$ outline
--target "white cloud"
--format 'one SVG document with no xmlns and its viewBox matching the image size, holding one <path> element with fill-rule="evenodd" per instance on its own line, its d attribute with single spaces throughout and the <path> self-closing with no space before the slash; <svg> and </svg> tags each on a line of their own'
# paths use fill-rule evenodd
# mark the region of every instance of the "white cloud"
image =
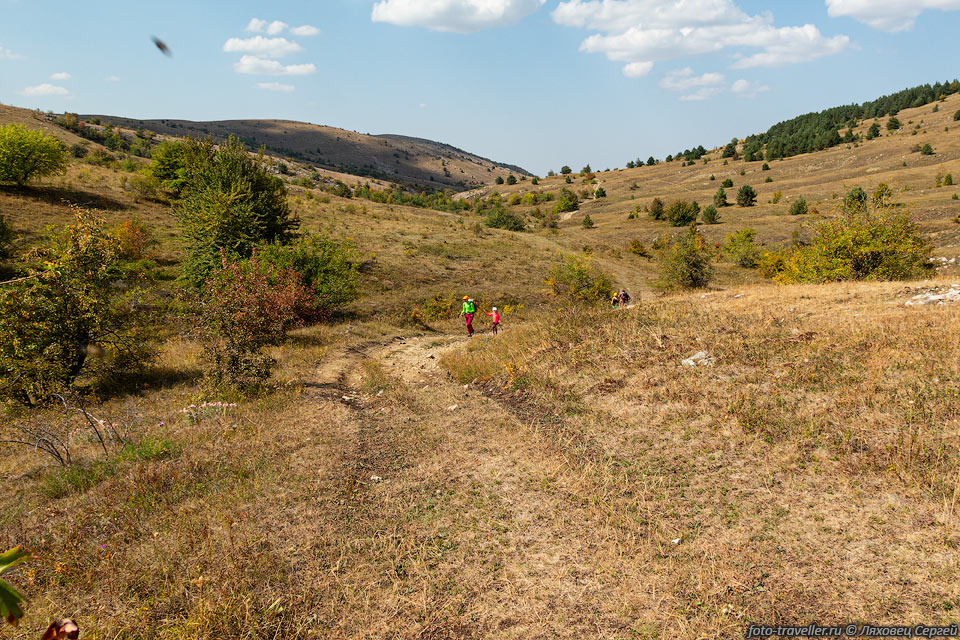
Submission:
<svg viewBox="0 0 960 640">
<path fill-rule="evenodd" d="M 668 72 L 660 81 L 660 86 L 671 91 L 685 91 L 695 87 L 706 87 L 719 85 L 725 83 L 725 76 L 720 73 L 706 73 L 700 76 L 694 76 L 691 68 L 687 67 Z"/>
<path fill-rule="evenodd" d="M 402 26 L 417 26 L 439 31 L 465 33 L 493 27 L 500 27 L 513 24 L 540 8 L 544 0 L 381 0 L 374 5 L 371 18 L 375 22 L 384 22 Z"/>
<path fill-rule="evenodd" d="M 67 96 L 70 92 L 65 88 L 47 83 L 43 83 L 38 85 L 26 87 L 19 92 L 21 95 L 30 97 L 41 96 Z"/>
<path fill-rule="evenodd" d="M 740 54 L 733 66 L 737 68 L 780 65 L 805 61 L 837 53 L 851 45 L 848 36 L 824 37 L 815 25 L 775 28 L 771 14 L 747 15 L 731 0 L 563 0 L 551 14 L 557 24 L 598 31 L 581 42 L 580 51 L 602 53 L 610 60 L 627 63 L 623 73 L 634 78 L 631 70 L 652 68 L 654 62 L 718 53 L 729 48 L 762 49 L 759 53 L 748 56 Z"/>
<path fill-rule="evenodd" d="M 632 62 L 625 65 L 623 69 L 623 74 L 628 77 L 633 78 L 638 78 L 643 77 L 649 74 L 653 67 L 653 62 Z"/>
<path fill-rule="evenodd" d="M 105 78 L 106 83 L 107 82 L 119 82 L 121 78 L 115 75 L 110 75 Z"/>
<path fill-rule="evenodd" d="M 723 92 L 723 88 L 719 87 L 705 87 L 700 89 L 692 94 L 685 95 L 678 98 L 682 101 L 702 101 L 713 97 Z"/>
<path fill-rule="evenodd" d="M 22 56 L 0 45 L 0 61 L 5 60 L 17 60 L 22 59 Z"/>
<path fill-rule="evenodd" d="M 303 49 L 298 43 L 290 41 L 285 38 L 266 38 L 260 35 L 246 39 L 234 38 L 229 38 L 223 46 L 223 51 L 228 52 L 248 53 L 267 58 L 278 58 L 303 51 Z"/>
<path fill-rule="evenodd" d="M 58 72 L 51 75 L 50 78 L 51 80 L 58 81 L 68 80 L 72 77 L 70 73 L 64 72 Z"/>
<path fill-rule="evenodd" d="M 266 21 L 256 18 L 252 18 L 248 24 L 245 28 L 246 31 L 251 32 L 262 32 L 268 23 Z"/>
<path fill-rule="evenodd" d="M 886 31 L 895 32 L 912 29 L 918 16 L 925 10 L 960 11 L 960 0 L 825 0 L 830 17 L 851 17 L 872 27 Z"/>
<path fill-rule="evenodd" d="M 276 35 L 283 32 L 288 26 L 288 24 L 280 21 L 274 21 L 266 26 L 265 30 L 268 35 Z"/>
<path fill-rule="evenodd" d="M 257 83 L 257 87 L 264 90 L 286 93 L 292 92 L 296 89 L 294 85 L 284 84 L 276 82 L 261 82 Z"/>
<path fill-rule="evenodd" d="M 742 79 L 739 79 L 731 85 L 731 92 L 743 98 L 752 98 L 762 92 L 770 90 L 770 87 Z"/>
<path fill-rule="evenodd" d="M 320 33 L 319 29 L 311 25 L 302 25 L 300 26 L 291 28 L 290 33 L 297 36 L 305 37 L 314 36 Z"/>
<path fill-rule="evenodd" d="M 234 71 L 241 74 L 264 75 L 308 75 L 316 72 L 316 66 L 311 63 L 286 66 L 275 60 L 271 60 L 252 55 L 243 55 L 240 60 L 234 64 Z"/>
</svg>

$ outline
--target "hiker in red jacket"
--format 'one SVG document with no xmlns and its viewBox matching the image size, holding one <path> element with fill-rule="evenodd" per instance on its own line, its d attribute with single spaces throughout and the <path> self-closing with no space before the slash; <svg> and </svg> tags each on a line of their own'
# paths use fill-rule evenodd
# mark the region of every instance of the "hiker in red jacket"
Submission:
<svg viewBox="0 0 960 640">
<path fill-rule="evenodd" d="M 491 329 L 493 334 L 497 336 L 498 330 L 498 326 L 500 322 L 500 315 L 496 307 L 492 307 L 492 312 L 485 314 L 493 318 L 493 323 Z"/>
</svg>

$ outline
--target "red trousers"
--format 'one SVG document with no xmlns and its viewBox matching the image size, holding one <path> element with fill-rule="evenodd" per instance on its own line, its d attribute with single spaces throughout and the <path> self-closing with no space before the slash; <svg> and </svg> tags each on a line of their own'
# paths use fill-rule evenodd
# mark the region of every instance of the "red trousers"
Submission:
<svg viewBox="0 0 960 640">
<path fill-rule="evenodd" d="M 472 326 L 473 314 L 464 314 L 468 335 L 473 335 L 474 331 Z"/>
</svg>

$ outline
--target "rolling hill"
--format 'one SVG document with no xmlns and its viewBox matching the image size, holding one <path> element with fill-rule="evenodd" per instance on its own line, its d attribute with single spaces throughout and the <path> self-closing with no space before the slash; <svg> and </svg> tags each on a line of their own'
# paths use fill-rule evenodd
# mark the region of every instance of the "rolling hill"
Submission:
<svg viewBox="0 0 960 640">
<path fill-rule="evenodd" d="M 210 136 L 220 140 L 232 135 L 241 139 L 252 149 L 266 147 L 268 154 L 314 165 L 321 169 L 397 183 L 416 189 L 446 189 L 463 190 L 493 181 L 497 172 L 532 175 L 520 167 L 501 163 L 469 153 L 450 145 L 419 138 L 391 134 L 371 135 L 325 126 L 286 120 L 236 120 L 205 122 L 165 119 L 142 120 L 104 115 L 82 115 L 84 121 L 96 119 L 129 129 L 144 128 L 166 136 Z"/>
</svg>

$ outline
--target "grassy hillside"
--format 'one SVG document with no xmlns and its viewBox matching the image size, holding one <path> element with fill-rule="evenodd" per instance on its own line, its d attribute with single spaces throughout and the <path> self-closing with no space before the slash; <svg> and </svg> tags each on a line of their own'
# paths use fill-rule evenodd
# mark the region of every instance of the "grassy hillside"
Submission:
<svg viewBox="0 0 960 640">
<path fill-rule="evenodd" d="M 337 196 L 288 174 L 287 194 L 304 230 L 353 244 L 361 261 L 361 297 L 328 321 L 293 331 L 269 352 L 279 363 L 267 386 L 245 394 L 206 383 L 195 296 L 178 281 L 185 250 L 171 199 L 137 191 L 134 180 L 148 160 L 116 154 L 106 163 L 72 158 L 65 174 L 24 187 L 0 186 L 0 212 L 18 235 L 17 256 L 42 243 L 48 227 L 72 222 L 71 202 L 97 208 L 109 227 L 137 216 L 155 235 L 153 279 L 138 308 L 157 317 L 148 338 L 160 354 L 145 371 L 107 381 L 81 378 L 92 414 L 125 429 L 129 442 L 104 454 L 86 426 L 53 412 L 4 406 L 0 425 L 41 424 L 63 430 L 75 460 L 65 469 L 30 447 L 5 445 L 0 471 L 0 549 L 23 543 L 37 555 L 10 579 L 31 599 L 17 638 L 36 638 L 54 617 L 73 616 L 89 638 L 740 638 L 748 622 L 950 622 L 960 604 L 956 562 L 960 462 L 956 312 L 952 305 L 907 305 L 918 291 L 946 289 L 956 266 L 923 283 L 849 283 L 820 286 L 777 286 L 719 257 L 710 289 L 668 296 L 654 292 L 655 262 L 627 251 L 633 238 L 645 244 L 678 230 L 631 212 L 657 198 L 693 198 L 706 205 L 724 178 L 758 189 L 758 206 L 722 208 L 720 224 L 699 226 L 712 242 L 749 225 L 769 248 L 792 242 L 794 229 L 835 212 L 836 200 L 852 187 L 890 183 L 941 256 L 958 256 L 957 187 L 934 187 L 938 174 L 960 176 L 960 96 L 950 96 L 935 114 L 930 106 L 899 113 L 905 129 L 862 144 L 763 164 L 721 161 L 717 150 L 691 167 L 675 163 L 596 174 L 596 185 L 576 174 L 481 188 L 484 196 L 587 189 L 587 199 L 552 230 L 537 219 L 557 201 L 508 208 L 525 216 L 528 232 L 492 230 L 472 207 L 455 213 Z M 551 295 L 543 280 L 560 253 L 584 253 L 634 295 L 636 307 L 618 312 L 578 306 Z M 455 310 L 464 293 L 503 311 L 503 332 L 466 340 Z M 32 112 L 0 106 L 0 124 L 22 123 L 76 143 L 81 139 Z M 790 217 L 786 207 L 801 194 L 818 213 Z M 701 350 L 708 362 L 690 368 L 681 362 Z M 928 141 L 936 153 L 924 157 L 909 148 Z M 597 228 L 582 228 L 587 213 Z"/>
<path fill-rule="evenodd" d="M 139 120 L 110 116 L 84 115 L 83 120 L 95 118 L 131 129 L 145 128 L 164 135 L 201 137 L 209 135 L 221 140 L 231 135 L 241 138 L 252 150 L 264 145 L 270 154 L 315 165 L 322 169 L 403 184 L 410 187 L 437 189 L 450 188 L 461 190 L 493 181 L 497 173 L 505 174 L 511 171 L 528 175 L 523 169 L 477 156 L 449 145 L 424 139 L 395 135 L 373 135 L 302 122 L 279 120 L 241 120 L 206 122 L 160 119 Z"/>
</svg>

